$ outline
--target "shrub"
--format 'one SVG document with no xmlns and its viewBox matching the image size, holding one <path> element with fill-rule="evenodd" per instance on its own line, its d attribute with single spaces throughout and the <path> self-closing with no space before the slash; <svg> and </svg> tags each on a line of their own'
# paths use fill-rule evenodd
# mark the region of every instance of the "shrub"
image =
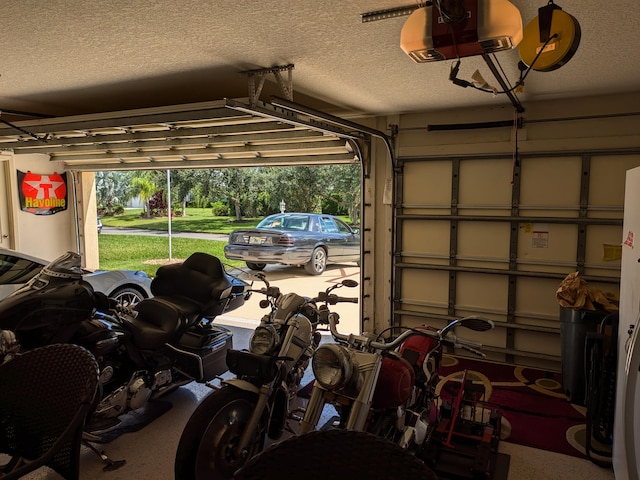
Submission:
<svg viewBox="0 0 640 480">
<path fill-rule="evenodd" d="M 212 214 L 215 216 L 229 216 L 229 206 L 219 201 L 216 201 L 211 203 Z"/>
</svg>

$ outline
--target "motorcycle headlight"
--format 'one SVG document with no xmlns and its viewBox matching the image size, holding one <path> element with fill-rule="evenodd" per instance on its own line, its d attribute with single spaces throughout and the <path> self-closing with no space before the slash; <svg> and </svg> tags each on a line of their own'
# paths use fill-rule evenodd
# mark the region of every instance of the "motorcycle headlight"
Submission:
<svg viewBox="0 0 640 480">
<path fill-rule="evenodd" d="M 277 332 L 272 325 L 257 326 L 250 339 L 250 352 L 259 355 L 265 355 L 271 353 L 275 347 L 279 342 L 279 337 Z"/>
<path fill-rule="evenodd" d="M 316 380 L 320 385 L 328 390 L 335 390 L 344 387 L 352 377 L 353 367 L 351 359 L 347 351 L 341 346 L 334 344 L 326 344 L 319 347 L 313 355 L 312 362 L 312 369 Z"/>
</svg>

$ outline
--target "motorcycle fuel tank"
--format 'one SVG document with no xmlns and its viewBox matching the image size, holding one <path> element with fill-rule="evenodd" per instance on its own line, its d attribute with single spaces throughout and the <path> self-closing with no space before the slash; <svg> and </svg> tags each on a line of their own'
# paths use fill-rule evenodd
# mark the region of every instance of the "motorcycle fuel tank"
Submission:
<svg viewBox="0 0 640 480">
<path fill-rule="evenodd" d="M 386 355 L 383 359 L 373 398 L 372 407 L 375 409 L 382 409 L 396 407 L 402 404 L 408 399 L 411 394 L 415 379 L 414 369 L 404 358 L 393 355 Z"/>
<path fill-rule="evenodd" d="M 437 341 L 433 338 L 427 336 L 415 335 L 404 341 L 399 350 L 402 357 L 409 361 L 415 368 L 420 380 L 425 381 L 429 381 L 438 369 L 441 362 L 442 352 Z M 426 325 L 417 327 L 418 330 L 428 330 L 435 331 L 435 329 Z"/>
<path fill-rule="evenodd" d="M 24 349 L 55 342 L 66 343 L 76 331 L 71 327 L 74 323 L 78 325 L 91 316 L 95 303 L 93 291 L 90 285 L 83 281 L 65 283 L 51 282 L 44 288 L 29 288 L 29 283 L 0 302 L 0 328 L 14 331 Z"/>
</svg>

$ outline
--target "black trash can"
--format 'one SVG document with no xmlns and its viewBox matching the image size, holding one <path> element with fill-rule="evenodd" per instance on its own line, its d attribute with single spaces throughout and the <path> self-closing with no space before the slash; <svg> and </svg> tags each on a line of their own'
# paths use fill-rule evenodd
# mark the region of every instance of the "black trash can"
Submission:
<svg viewBox="0 0 640 480">
<path fill-rule="evenodd" d="M 570 402 L 582 406 L 586 406 L 586 387 L 587 383 L 586 358 L 586 340 L 588 332 L 597 332 L 599 325 L 608 312 L 604 311 L 583 310 L 560 307 L 561 364 L 563 388 Z"/>
</svg>

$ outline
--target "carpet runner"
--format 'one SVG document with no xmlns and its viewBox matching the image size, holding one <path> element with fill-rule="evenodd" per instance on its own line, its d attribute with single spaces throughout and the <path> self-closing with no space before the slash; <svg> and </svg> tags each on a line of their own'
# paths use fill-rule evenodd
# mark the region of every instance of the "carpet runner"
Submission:
<svg viewBox="0 0 640 480">
<path fill-rule="evenodd" d="M 579 457 L 586 458 L 585 450 L 586 432 L 586 407 L 571 404 L 564 393 L 561 374 L 528 367 L 515 366 L 448 355 L 444 355 L 441 371 L 441 380 L 438 386 L 438 392 L 447 381 L 459 380 L 467 369 L 467 379 L 484 386 L 485 396 L 482 400 L 501 406 L 503 419 L 501 430 L 501 440 L 508 442 Z"/>
</svg>

